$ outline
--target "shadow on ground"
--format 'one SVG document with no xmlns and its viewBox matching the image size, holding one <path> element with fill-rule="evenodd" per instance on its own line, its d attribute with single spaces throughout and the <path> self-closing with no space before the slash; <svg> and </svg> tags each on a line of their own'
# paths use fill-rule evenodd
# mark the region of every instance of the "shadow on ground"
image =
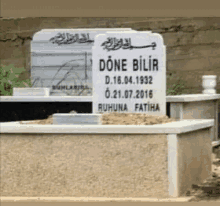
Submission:
<svg viewBox="0 0 220 206">
<path fill-rule="evenodd" d="M 205 181 L 203 184 L 199 185 L 192 185 L 192 190 L 188 192 L 187 196 L 192 196 L 192 199 L 188 202 L 206 201 L 220 201 L 220 159 L 216 159 L 216 157 L 213 161 L 213 170 L 212 177 Z M 220 146 L 219 149 L 220 151 Z"/>
</svg>

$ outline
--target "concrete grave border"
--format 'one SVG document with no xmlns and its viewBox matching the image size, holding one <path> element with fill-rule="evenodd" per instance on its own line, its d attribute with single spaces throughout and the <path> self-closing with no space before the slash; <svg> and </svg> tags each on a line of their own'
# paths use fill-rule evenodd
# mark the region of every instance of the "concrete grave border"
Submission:
<svg viewBox="0 0 220 206">
<path fill-rule="evenodd" d="M 185 177 L 180 165 L 183 164 L 180 162 L 185 161 L 186 156 L 182 157 L 183 154 L 187 154 L 188 150 L 183 152 L 182 149 L 178 149 L 182 144 L 190 144 L 190 141 L 197 141 L 200 139 L 200 141 L 199 145 L 191 145 L 191 149 L 198 151 L 196 153 L 197 157 L 194 153 L 194 159 L 200 158 L 202 162 L 206 160 L 201 159 L 200 154 L 201 144 L 206 144 L 204 152 L 209 160 L 205 166 L 203 162 L 199 171 L 203 170 L 203 174 L 196 174 L 199 178 L 202 182 L 203 181 L 208 178 L 211 173 L 211 140 L 210 135 L 214 125 L 214 120 L 210 119 L 210 120 L 205 119 L 200 120 L 182 120 L 175 122 L 168 123 L 164 124 L 150 125 L 144 126 L 146 125 L 51 125 L 21 124 L 18 122 L 4 123 L 0 123 L 2 137 L 9 135 L 14 134 L 21 136 L 27 134 L 39 134 L 43 135 L 52 134 L 69 134 L 73 135 L 82 134 L 89 135 L 112 134 L 116 135 L 119 134 L 131 134 L 136 135 L 141 134 L 145 135 L 158 134 L 165 134 L 167 138 L 168 160 L 168 180 L 169 184 L 168 189 L 169 197 L 172 198 L 182 197 L 181 191 L 187 188 L 191 184 L 195 184 L 195 180 L 193 178 L 195 174 L 192 174 L 192 180 L 185 185 L 181 181 L 182 177 L 186 178 Z M 193 160 L 188 160 L 185 164 L 191 164 L 187 166 L 187 170 L 190 170 L 191 166 L 199 163 L 192 163 Z M 200 137 L 202 130 L 204 129 L 208 129 L 204 137 Z M 203 141 L 201 138 L 205 138 L 203 143 Z M 23 121 L 24 124 L 27 121 Z"/>
</svg>

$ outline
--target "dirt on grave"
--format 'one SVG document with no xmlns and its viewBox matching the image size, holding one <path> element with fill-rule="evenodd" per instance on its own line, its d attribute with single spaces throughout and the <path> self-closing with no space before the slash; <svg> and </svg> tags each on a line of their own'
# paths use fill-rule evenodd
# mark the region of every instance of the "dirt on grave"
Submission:
<svg viewBox="0 0 220 206">
<path fill-rule="evenodd" d="M 157 116 L 149 115 L 141 113 L 120 113 L 114 112 L 112 113 L 103 113 L 101 119 L 102 125 L 148 125 L 163 124 L 172 122 L 177 121 L 175 118 L 170 118 L 167 116 Z M 20 121 L 21 124 L 40 124 L 44 125 L 49 124 L 53 124 L 53 118 L 51 114 L 47 119 L 39 120 L 34 120 L 31 122 L 22 122 Z M 72 111 L 69 113 L 75 113 L 77 112 Z"/>
</svg>

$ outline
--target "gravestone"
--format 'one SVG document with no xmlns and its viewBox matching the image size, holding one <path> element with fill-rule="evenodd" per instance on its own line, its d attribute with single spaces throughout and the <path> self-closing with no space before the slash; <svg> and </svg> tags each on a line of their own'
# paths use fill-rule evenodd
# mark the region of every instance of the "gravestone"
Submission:
<svg viewBox="0 0 220 206">
<path fill-rule="evenodd" d="M 97 35 L 95 41 L 92 52 L 93 56 L 93 113 L 114 112 L 123 112 L 146 113 L 150 115 L 166 115 L 166 54 L 162 36 L 158 34 L 147 32 L 128 33 L 126 32 L 107 32 L 109 33 Z"/>
<path fill-rule="evenodd" d="M 99 29 L 44 29 L 34 34 L 31 44 L 31 80 L 33 87 L 50 88 L 50 96 L 92 96 L 92 47 L 94 43 L 95 35 L 109 31 L 131 31 L 131 28 L 115 28 L 113 29 L 105 28 Z"/>
</svg>

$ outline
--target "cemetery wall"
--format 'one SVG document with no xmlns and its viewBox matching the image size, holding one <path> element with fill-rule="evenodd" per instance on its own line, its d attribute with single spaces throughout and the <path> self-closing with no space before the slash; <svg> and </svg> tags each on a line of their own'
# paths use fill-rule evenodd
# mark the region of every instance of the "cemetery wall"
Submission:
<svg viewBox="0 0 220 206">
<path fill-rule="evenodd" d="M 212 72 L 218 76 L 217 93 L 220 93 L 220 17 L 197 18 L 16 18 L 4 18 L 0 19 L 0 55 L 1 63 L 5 65 L 14 64 L 15 67 L 24 67 L 28 71 L 30 70 L 30 43 L 35 32 L 42 30 L 40 29 L 65 28 L 112 28 L 116 27 L 127 28 L 131 28 L 140 31 L 152 30 L 152 32 L 156 32 L 162 34 L 167 52 L 167 74 L 175 78 L 169 82 L 172 84 L 176 79 L 176 77 L 181 77 L 186 83 L 184 93 L 202 93 L 202 77 L 207 71 Z M 21 75 L 19 79 L 25 79 L 31 75 L 27 72 Z"/>
</svg>

